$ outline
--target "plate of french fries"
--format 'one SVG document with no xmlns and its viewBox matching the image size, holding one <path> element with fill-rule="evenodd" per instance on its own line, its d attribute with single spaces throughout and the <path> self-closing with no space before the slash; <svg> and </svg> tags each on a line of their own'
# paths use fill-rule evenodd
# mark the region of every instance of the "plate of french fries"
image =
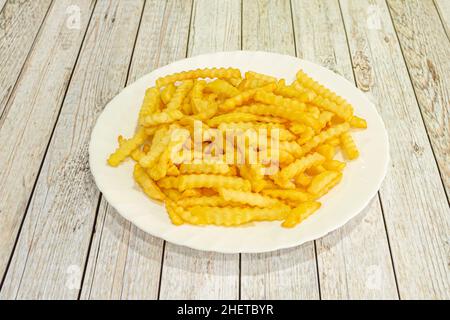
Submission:
<svg viewBox="0 0 450 320">
<path fill-rule="evenodd" d="M 269 251 L 296 246 L 323 236 L 340 227 L 364 209 L 376 194 L 386 173 L 389 160 L 388 139 L 384 124 L 375 107 L 363 93 L 347 80 L 324 67 L 290 56 L 265 52 L 235 51 L 206 54 L 178 61 L 153 71 L 127 87 L 106 105 L 93 130 L 89 147 L 91 171 L 98 187 L 108 202 L 118 213 L 144 231 L 173 243 L 201 250 L 229 253 Z"/>
</svg>

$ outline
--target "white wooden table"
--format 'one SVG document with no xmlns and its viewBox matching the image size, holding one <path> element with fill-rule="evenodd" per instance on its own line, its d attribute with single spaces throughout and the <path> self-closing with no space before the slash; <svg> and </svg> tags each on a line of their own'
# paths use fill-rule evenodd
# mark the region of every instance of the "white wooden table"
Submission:
<svg viewBox="0 0 450 320">
<path fill-rule="evenodd" d="M 59 299 L 206 299 L 356 299 L 371 298 L 392 299 L 450 299 L 450 214 L 448 198 L 450 190 L 450 139 L 449 135 L 450 77 L 450 0 L 225 0 L 96 0 L 0 0 L 0 299 L 54 298 Z M 178 59 L 202 53 L 237 49 L 274 51 L 296 56 L 318 63 L 353 81 L 376 105 L 387 127 L 391 149 L 391 161 L 389 171 L 380 191 L 363 213 L 342 228 L 321 239 L 292 249 L 263 254 L 228 255 L 196 251 L 168 243 L 144 233 L 119 216 L 104 200 L 93 182 L 89 169 L 87 147 L 93 125 L 106 103 L 129 83 L 156 68 Z"/>
</svg>

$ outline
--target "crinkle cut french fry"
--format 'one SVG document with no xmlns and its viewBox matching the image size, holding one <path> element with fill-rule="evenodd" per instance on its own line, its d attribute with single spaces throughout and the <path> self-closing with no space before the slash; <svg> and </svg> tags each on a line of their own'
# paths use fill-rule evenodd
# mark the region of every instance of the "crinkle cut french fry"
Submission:
<svg viewBox="0 0 450 320">
<path fill-rule="evenodd" d="M 334 171 L 325 171 L 315 176 L 307 190 L 307 191 L 313 195 L 322 195 L 325 189 L 327 192 L 332 184 L 334 186 L 336 181 L 341 179 L 340 178 L 342 177 L 342 173 Z"/>
<path fill-rule="evenodd" d="M 236 226 L 255 221 L 272 221 L 285 219 L 291 207 L 284 205 L 283 206 L 268 208 L 229 207 L 220 207 L 198 206 L 188 208 L 192 215 L 199 219 L 199 224 L 211 224 L 221 226 Z"/>
<path fill-rule="evenodd" d="M 150 150 L 145 156 L 140 159 L 139 163 L 143 168 L 148 168 L 155 164 L 160 156 L 164 151 L 170 142 L 170 135 L 167 129 L 161 128 L 155 133 Z"/>
<path fill-rule="evenodd" d="M 335 147 L 329 144 L 323 144 L 316 148 L 316 152 L 317 152 L 322 155 L 328 160 L 332 160 L 334 157 L 336 153 Z"/>
<path fill-rule="evenodd" d="M 349 130 L 350 127 L 348 123 L 344 123 L 330 128 L 313 137 L 313 138 L 301 147 L 302 149 L 302 154 L 306 154 L 321 144 L 328 140 L 339 136 L 343 133 Z"/>
<path fill-rule="evenodd" d="M 273 93 L 262 90 L 257 90 L 254 96 L 255 101 L 270 105 L 275 105 L 275 106 L 291 108 L 296 111 L 304 111 L 306 108 L 305 104 L 297 100 L 276 95 Z"/>
<path fill-rule="evenodd" d="M 136 181 L 141 187 L 146 195 L 147 195 L 151 198 L 157 200 L 164 200 L 165 196 L 158 186 L 150 179 L 143 168 L 137 164 L 136 164 L 134 168 L 134 177 Z"/>
<path fill-rule="evenodd" d="M 303 173 L 307 169 L 313 166 L 321 164 L 325 161 L 325 157 L 318 153 L 314 153 L 297 160 L 282 170 L 278 174 L 278 178 L 284 181 L 289 180 L 293 178 L 297 175 Z M 277 184 L 277 179 L 275 181 Z"/>
<path fill-rule="evenodd" d="M 182 175 L 178 177 L 178 189 L 181 191 L 192 188 L 216 188 L 214 189 L 227 188 L 248 191 L 251 189 L 251 185 L 249 181 L 238 177 L 230 176 L 200 174 L 198 175 Z"/>
<path fill-rule="evenodd" d="M 320 208 L 321 204 L 318 202 L 309 201 L 299 205 L 299 206 L 290 211 L 286 219 L 282 224 L 282 226 L 287 228 L 291 228 L 302 222 L 304 220 Z"/>
<path fill-rule="evenodd" d="M 181 81 L 190 79 L 205 78 L 216 78 L 225 79 L 240 78 L 241 74 L 239 69 L 229 68 L 206 68 L 204 69 L 199 69 L 187 71 L 179 72 L 181 73 L 176 73 L 157 79 L 156 82 L 157 87 L 161 87 L 166 85 L 177 81 Z"/>
<path fill-rule="evenodd" d="M 198 224 L 199 222 L 199 218 L 192 215 L 190 211 L 185 209 L 182 207 L 177 205 L 176 203 L 169 200 L 168 202 L 169 206 L 168 205 L 167 210 L 171 209 L 172 211 L 172 215 L 176 217 L 176 221 L 179 221 L 178 217 L 185 222 L 192 224 Z"/>
<path fill-rule="evenodd" d="M 167 105 L 167 110 L 175 110 L 180 109 L 183 102 L 186 96 L 193 86 L 193 81 L 191 80 L 185 80 L 181 85 L 177 87 L 175 92 L 174 92 L 173 96 Z"/>
<path fill-rule="evenodd" d="M 312 177 L 304 173 L 297 175 L 294 179 L 296 184 L 302 187 L 307 187 L 312 181 Z"/>
<path fill-rule="evenodd" d="M 336 160 L 332 159 L 324 162 L 322 165 L 326 170 L 335 171 L 341 171 L 345 168 L 346 164 L 347 163 Z"/>
<path fill-rule="evenodd" d="M 278 80 L 274 77 L 263 74 L 251 71 L 247 71 L 245 74 L 245 78 L 248 79 L 257 79 L 262 80 L 269 83 L 271 82 L 275 82 Z"/>
<path fill-rule="evenodd" d="M 208 84 L 207 83 L 206 89 L 214 93 L 216 93 L 224 96 L 228 98 L 238 95 L 240 92 L 238 89 L 225 80 L 218 79 L 214 81 L 213 81 Z"/>
<path fill-rule="evenodd" d="M 150 88 L 146 90 L 146 92 L 144 98 L 139 114 L 139 123 L 142 123 L 143 119 L 147 116 L 157 111 L 160 103 L 160 95 L 159 91 L 155 88 Z"/>
<path fill-rule="evenodd" d="M 184 223 L 183 219 L 180 217 L 179 212 L 179 211 L 176 206 L 172 201 L 166 201 L 165 204 L 166 210 L 171 221 L 174 225 L 183 225 Z"/>
<path fill-rule="evenodd" d="M 177 189 L 178 191 L 178 184 L 179 182 L 178 177 L 169 177 L 167 176 L 157 181 L 157 185 L 161 188 L 170 189 Z"/>
<path fill-rule="evenodd" d="M 288 190 L 272 189 L 268 189 L 266 190 L 262 190 L 262 194 L 275 198 L 277 198 L 285 200 L 289 200 L 295 202 L 304 202 L 310 200 L 310 196 L 307 192 L 300 190 L 296 189 Z"/>
<path fill-rule="evenodd" d="M 239 203 L 259 207 L 270 207 L 279 206 L 283 204 L 276 199 L 265 196 L 258 193 L 246 192 L 237 190 L 227 189 L 219 189 L 220 195 L 227 201 Z"/>
<path fill-rule="evenodd" d="M 198 164 L 194 163 L 192 164 L 181 164 L 180 167 L 180 172 L 183 174 L 187 174 L 185 173 L 191 174 L 195 173 L 196 174 L 214 174 L 227 175 L 231 173 L 231 172 L 230 168 L 228 164 L 218 164 L 214 163 L 210 164 L 206 163 Z"/>
<path fill-rule="evenodd" d="M 232 205 L 233 203 L 225 200 L 220 196 L 214 195 L 216 196 L 203 196 L 184 198 L 177 201 L 177 203 L 179 206 L 187 208 L 187 207 L 202 206 L 223 207 Z"/>
<path fill-rule="evenodd" d="M 348 159 L 353 160 L 359 157 L 359 152 L 353 139 L 349 132 L 345 132 L 340 136 L 341 142 L 341 146 L 343 151 L 345 155 Z"/>
<path fill-rule="evenodd" d="M 208 126 L 212 127 L 216 127 L 222 123 L 231 122 L 250 122 L 254 121 L 269 122 L 275 123 L 276 122 L 283 122 L 283 120 L 270 117 L 262 116 L 249 113 L 233 112 L 234 113 L 229 113 L 217 116 L 207 121 Z"/>
<path fill-rule="evenodd" d="M 167 105 L 169 103 L 173 96 L 177 88 L 176 87 L 172 82 L 171 84 L 167 85 L 161 92 L 161 99 L 163 102 L 163 103 Z M 151 88 L 153 89 L 157 91 L 157 89 L 155 88 Z"/>
<path fill-rule="evenodd" d="M 130 155 L 132 151 L 138 148 L 145 140 L 147 136 L 144 129 L 140 128 L 137 132 L 131 139 L 127 140 L 121 145 L 117 148 L 115 152 L 109 156 L 108 160 L 108 164 L 112 166 L 117 166 Z"/>
<path fill-rule="evenodd" d="M 305 87 L 313 90 L 317 95 L 314 100 L 315 103 L 326 110 L 331 111 L 335 113 L 339 116 L 346 120 L 350 120 L 353 114 L 353 107 L 346 101 L 327 88 L 317 82 L 300 70 L 297 74 L 297 80 L 301 85 Z"/>
<path fill-rule="evenodd" d="M 172 123 L 182 118 L 183 118 L 183 113 L 179 110 L 175 109 L 173 110 L 166 110 L 164 111 L 151 114 L 144 117 L 142 123 L 143 126 L 152 126 L 161 124 L 165 124 Z"/>
<path fill-rule="evenodd" d="M 320 124 L 318 120 L 313 118 L 312 116 L 300 110 L 297 110 L 298 108 L 290 106 L 277 106 L 258 103 L 253 104 L 239 108 L 239 112 L 244 112 L 253 114 L 273 116 L 292 121 L 298 122 L 305 125 L 310 126 L 317 130 L 320 129 Z"/>
<path fill-rule="evenodd" d="M 355 128 L 360 128 L 364 129 L 367 128 L 367 124 L 366 120 L 354 115 L 351 119 L 350 121 L 350 125 Z"/>
</svg>

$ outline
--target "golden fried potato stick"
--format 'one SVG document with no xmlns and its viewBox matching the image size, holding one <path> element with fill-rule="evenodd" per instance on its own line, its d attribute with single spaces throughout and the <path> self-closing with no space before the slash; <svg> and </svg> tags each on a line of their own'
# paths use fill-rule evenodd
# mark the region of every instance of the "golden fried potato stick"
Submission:
<svg viewBox="0 0 450 320">
<path fill-rule="evenodd" d="M 237 95 L 241 92 L 238 89 L 225 80 L 218 79 L 216 80 L 211 82 L 206 85 L 206 90 L 224 96 L 224 97 L 229 98 Z"/>
<path fill-rule="evenodd" d="M 148 168 L 155 164 L 170 142 L 171 137 L 169 131 L 165 128 L 159 128 L 156 132 L 153 138 L 151 146 L 149 152 L 145 156 L 140 159 L 139 164 L 144 168 Z"/>
<path fill-rule="evenodd" d="M 300 173 L 302 174 L 297 175 L 294 179 L 296 185 L 303 187 L 307 187 L 312 181 L 312 177 L 304 173 Z"/>
<path fill-rule="evenodd" d="M 275 198 L 292 201 L 293 202 L 303 202 L 307 201 L 311 199 L 311 196 L 306 192 L 302 190 L 296 189 L 280 190 L 282 189 L 265 189 L 267 190 L 262 190 L 261 193 L 270 197 Z"/>
<path fill-rule="evenodd" d="M 287 98 L 295 99 L 303 103 L 312 101 L 313 100 L 315 96 L 311 91 L 307 90 L 298 89 L 293 86 L 286 86 L 281 80 L 279 81 L 278 81 L 276 89 L 274 91 L 275 94 Z"/>
<path fill-rule="evenodd" d="M 185 80 L 181 85 L 177 87 L 175 92 L 174 93 L 172 98 L 167 105 L 167 110 L 177 110 L 181 109 L 181 106 L 184 100 L 189 92 L 192 88 L 194 84 L 192 80 Z"/>
<path fill-rule="evenodd" d="M 306 173 L 311 176 L 315 176 L 326 171 L 328 171 L 321 165 L 315 165 L 310 168 L 306 169 Z"/>
<path fill-rule="evenodd" d="M 257 193 L 240 191 L 238 190 L 227 189 L 223 188 L 218 190 L 222 198 L 227 201 L 244 204 L 257 207 L 273 207 L 283 205 L 279 200 Z"/>
<path fill-rule="evenodd" d="M 179 226 L 179 225 L 183 225 L 184 223 L 183 219 L 181 218 L 179 214 L 180 212 L 174 202 L 170 201 L 166 201 L 165 204 L 166 210 L 170 219 L 173 224 Z"/>
<path fill-rule="evenodd" d="M 177 88 L 176 87 L 172 82 L 171 84 L 167 85 L 161 92 L 161 99 L 163 103 L 167 105 L 169 103 L 173 96 Z M 157 91 L 157 89 L 155 88 L 151 88 L 154 89 Z"/>
<path fill-rule="evenodd" d="M 185 222 L 192 224 L 198 224 L 199 222 L 199 218 L 192 215 L 190 211 L 186 210 L 182 207 L 178 205 L 174 202 L 170 200 L 168 200 L 166 206 L 166 208 L 169 212 L 169 209 L 172 210 L 172 215 L 175 215 L 179 217 Z M 177 218 L 175 219 L 179 221 Z"/>
<path fill-rule="evenodd" d="M 247 71 L 245 74 L 245 78 L 248 79 L 257 79 L 262 80 L 268 83 L 273 82 L 277 82 L 277 79 L 274 77 L 259 73 L 251 71 Z"/>
<path fill-rule="evenodd" d="M 147 127 L 162 124 L 167 124 L 172 123 L 184 117 L 183 113 L 179 110 L 174 109 L 176 110 L 167 110 L 155 113 L 148 115 L 143 118 L 142 125 Z"/>
<path fill-rule="evenodd" d="M 320 208 L 321 204 L 321 203 L 317 202 L 309 201 L 299 205 L 299 206 L 294 209 L 290 211 L 286 219 L 282 224 L 283 227 L 290 228 L 294 227 L 300 223 Z"/>
<path fill-rule="evenodd" d="M 192 215 L 199 219 L 198 224 L 211 224 L 221 226 L 236 226 L 255 221 L 269 221 L 282 220 L 286 218 L 289 211 L 290 211 L 290 207 L 284 205 L 279 207 L 263 208 L 233 207 L 220 207 L 198 206 L 188 208 Z"/>
<path fill-rule="evenodd" d="M 199 69 L 187 71 L 176 73 L 163 77 L 156 79 L 156 86 L 160 88 L 171 83 L 178 81 L 201 78 L 215 78 L 226 79 L 241 78 L 241 74 L 239 69 L 229 68 L 207 68 L 203 69 Z"/>
<path fill-rule="evenodd" d="M 249 181 L 238 177 L 230 176 L 213 175 L 203 174 L 197 175 L 182 175 L 177 177 L 178 181 L 178 189 L 182 191 L 193 188 L 216 188 L 214 189 L 227 188 L 248 191 L 251 189 L 251 185 Z"/>
<path fill-rule="evenodd" d="M 316 148 L 316 152 L 317 152 L 322 155 L 328 160 L 332 160 L 334 157 L 336 153 L 336 147 L 325 143 Z"/>
<path fill-rule="evenodd" d="M 313 99 L 312 103 L 324 110 L 331 112 L 335 114 L 341 118 L 346 121 L 349 121 L 353 116 L 353 110 L 350 108 L 346 108 L 342 105 L 338 105 L 335 103 L 327 99 L 325 99 L 321 96 L 317 96 Z"/>
<path fill-rule="evenodd" d="M 253 78 L 251 79 L 243 79 L 240 83 L 238 87 L 239 90 L 244 91 L 246 90 L 259 88 L 267 85 L 273 81 L 267 81 L 260 79 Z"/>
<path fill-rule="evenodd" d="M 282 150 L 287 152 L 291 154 L 295 157 L 297 158 L 302 156 L 303 152 L 302 148 L 297 142 L 293 141 L 280 141 L 279 145 L 280 151 Z"/>
<path fill-rule="evenodd" d="M 187 208 L 187 207 L 202 206 L 220 207 L 224 207 L 232 205 L 233 203 L 229 201 L 225 200 L 220 196 L 214 195 L 216 196 L 203 196 L 184 198 L 177 201 L 177 203 L 179 206 Z"/>
<path fill-rule="evenodd" d="M 167 176 L 157 181 L 157 185 L 161 188 L 168 189 L 176 189 L 178 190 L 179 177 L 175 177 Z"/>
<path fill-rule="evenodd" d="M 133 171 L 134 178 L 136 181 L 140 186 L 146 195 L 153 199 L 158 200 L 163 200 L 166 198 L 164 194 L 160 189 L 148 176 L 145 172 L 145 171 L 140 165 L 136 164 L 134 168 L 134 173 Z"/>
<path fill-rule="evenodd" d="M 298 122 L 305 125 L 310 126 L 318 130 L 320 129 L 320 124 L 318 120 L 313 117 L 309 114 L 303 112 L 296 107 L 288 106 L 279 106 L 256 103 L 239 108 L 239 112 L 243 112 L 260 115 L 265 115 L 270 116 L 277 117 L 291 121 Z"/>
<path fill-rule="evenodd" d="M 110 155 L 108 159 L 108 164 L 114 167 L 118 166 L 121 162 L 127 158 L 130 154 L 142 144 L 143 144 L 147 136 L 143 128 L 139 128 L 135 135 L 130 139 L 126 140 L 123 144 L 118 147 L 115 152 Z"/>
<path fill-rule="evenodd" d="M 354 115 L 351 119 L 350 121 L 350 125 L 354 128 L 360 128 L 364 129 L 367 128 L 367 124 L 366 120 Z"/>
<path fill-rule="evenodd" d="M 282 96 L 276 95 L 274 93 L 263 90 L 257 90 L 254 96 L 254 100 L 268 105 L 274 105 L 279 107 L 288 108 L 292 109 L 292 110 L 297 112 L 301 112 L 306 110 L 306 105 L 303 103 L 295 99 L 287 98 Z"/>
<path fill-rule="evenodd" d="M 322 132 L 315 136 L 305 144 L 301 147 L 302 149 L 301 155 L 304 155 L 308 153 L 315 148 L 326 141 L 336 137 L 338 137 L 343 133 L 349 130 L 350 127 L 348 123 L 342 123 L 344 124 L 337 125 L 326 130 Z"/>
<path fill-rule="evenodd" d="M 288 129 L 293 133 L 297 135 L 299 135 L 307 131 L 308 126 L 298 123 L 291 123 Z M 310 129 L 312 129 L 311 127 Z"/>
<path fill-rule="evenodd" d="M 161 188 L 161 190 L 167 198 L 168 198 L 174 201 L 178 201 L 181 197 L 181 192 L 178 191 L 178 189 L 169 189 Z"/>
<path fill-rule="evenodd" d="M 230 166 L 227 164 L 223 163 L 210 163 L 212 164 L 207 163 L 203 163 L 199 164 L 194 163 L 192 164 L 184 163 L 180 165 L 180 172 L 183 174 L 211 174 L 226 175 L 230 175 L 231 173 Z"/>
<path fill-rule="evenodd" d="M 341 146 L 343 151 L 345 155 L 348 159 L 353 160 L 359 157 L 359 152 L 353 139 L 349 132 L 345 132 L 340 136 L 341 142 Z"/>
<path fill-rule="evenodd" d="M 138 148 L 132 151 L 130 155 L 132 159 L 136 161 L 137 162 L 146 154 L 145 150 L 140 150 L 139 147 Z M 119 146 L 122 146 L 126 141 L 126 139 L 125 139 L 120 135 L 118 138 Z M 147 146 L 149 145 L 144 145 Z"/>
<path fill-rule="evenodd" d="M 332 171 L 341 171 L 345 168 L 346 164 L 347 163 L 336 160 L 332 159 L 324 162 L 322 165 L 324 169 Z"/>
<path fill-rule="evenodd" d="M 311 194 L 317 197 L 321 196 L 327 192 L 339 182 L 342 176 L 342 172 L 330 171 L 325 171 L 315 176 L 307 190 Z"/>
<path fill-rule="evenodd" d="M 304 132 L 300 134 L 300 138 L 296 140 L 299 145 L 302 145 L 309 141 L 314 137 L 315 133 L 315 131 L 310 127 L 306 127 L 305 131 Z"/>
<path fill-rule="evenodd" d="M 234 112 L 228 113 L 217 116 L 207 121 L 208 126 L 212 127 L 216 127 L 222 123 L 239 122 L 252 122 L 257 121 L 273 123 L 277 123 L 284 122 L 284 120 L 272 117 L 256 115 L 251 113 Z"/>
<path fill-rule="evenodd" d="M 141 124 L 146 116 L 150 115 L 155 112 L 158 111 L 160 103 L 161 100 L 159 91 L 155 88 L 150 88 L 146 90 L 146 91 L 142 105 L 139 113 L 139 117 L 138 122 Z"/>
<path fill-rule="evenodd" d="M 281 185 L 298 175 L 304 172 L 305 170 L 314 166 L 322 164 L 325 160 L 325 157 L 318 153 L 313 153 L 295 161 L 291 164 L 285 168 L 280 171 L 274 181 L 278 184 L 279 180 L 282 180 Z"/>
<path fill-rule="evenodd" d="M 314 100 L 315 104 L 324 109 L 335 113 L 347 121 L 350 120 L 353 115 L 353 107 L 346 101 L 344 99 L 325 87 L 314 80 L 301 70 L 297 74 L 297 81 L 304 87 L 313 90 L 317 95 Z"/>
</svg>

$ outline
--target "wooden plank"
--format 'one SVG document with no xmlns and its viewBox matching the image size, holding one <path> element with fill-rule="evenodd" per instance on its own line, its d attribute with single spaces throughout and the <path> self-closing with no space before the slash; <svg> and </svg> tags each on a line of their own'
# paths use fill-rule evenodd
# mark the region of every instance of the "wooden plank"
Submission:
<svg viewBox="0 0 450 320">
<path fill-rule="evenodd" d="M 239 254 L 230 255 L 197 251 L 167 243 L 165 248 L 161 280 L 160 299 L 237 299 L 239 295 Z M 188 54 L 192 56 L 207 52 L 240 49 L 240 16 L 241 3 L 237 0 L 222 1 L 218 0 L 195 0 L 194 4 Z"/>
<path fill-rule="evenodd" d="M 241 293 L 242 299 L 319 299 L 319 289 L 316 268 L 315 250 L 313 241 L 296 248 L 261 254 L 242 254 L 241 269 Z M 275 1 L 264 0 L 260 1 L 243 1 L 243 50 L 263 50 L 283 53 L 296 56 L 290 5 L 289 1 Z"/>
<path fill-rule="evenodd" d="M 448 195 L 450 191 L 450 112 L 450 45 L 432 0 L 417 0 L 413 1 L 388 1 L 389 6 L 395 29 L 399 38 L 400 43 L 422 114 L 440 171 L 441 176 Z"/>
<path fill-rule="evenodd" d="M 316 241 L 321 299 L 397 299 L 397 293 L 395 280 L 386 233 L 378 197 L 375 197 L 369 206 L 357 217 L 341 228 Z M 347 44 L 346 36 L 338 1 L 301 0 L 292 2 L 292 6 L 297 49 L 297 53 L 299 57 L 319 64 L 341 75 L 350 81 L 354 82 L 352 67 Z"/>
<path fill-rule="evenodd" d="M 447 37 L 450 37 L 450 2 L 447 0 L 434 0 L 434 3 L 439 13 L 440 18 L 447 35 Z"/>
<path fill-rule="evenodd" d="M 6 107 L 8 111 L 1 120 L 0 133 L 0 270 L 0 276 L 4 275 L 37 175 L 66 91 L 79 50 L 93 7 L 92 1 L 84 0 L 76 1 L 58 1 L 53 5 L 43 26 L 41 32 L 43 36 L 38 39 L 30 56 L 24 66 L 21 77 Z M 78 5 L 81 13 L 80 29 L 67 29 L 65 11 L 69 3 Z"/>
<path fill-rule="evenodd" d="M 158 293 L 163 245 L 163 240 L 151 236 L 140 230 L 124 219 L 102 199 L 93 242 L 81 295 L 81 299 L 157 299 Z M 188 34 L 192 2 L 183 0 L 170 1 L 166 3 L 158 0 L 146 1 L 146 3 L 131 65 L 128 81 L 129 84 L 153 69 L 184 57 L 186 53 Z"/>
<path fill-rule="evenodd" d="M 375 103 L 385 123 L 389 136 L 391 155 L 390 169 L 380 192 L 400 295 L 401 299 L 450 298 L 450 271 L 448 267 L 448 231 L 450 227 L 450 212 L 445 194 L 414 93 L 395 33 L 386 3 L 382 1 L 351 1 L 345 0 L 340 2 L 348 37 L 353 64 L 358 85 L 366 90 L 368 95 Z"/>
<path fill-rule="evenodd" d="M 4 110 L 18 78 L 22 67 L 32 47 L 39 30 L 52 1 L 50 0 L 21 2 L 23 1 L 10 1 L 2 0 L 0 3 L 0 116 L 3 117 Z"/>
<path fill-rule="evenodd" d="M 61 114 L 48 150 L 23 226 L 2 291 L 2 296 L 24 299 L 38 298 L 43 299 L 76 299 L 79 294 L 82 273 L 88 253 L 99 197 L 99 192 L 92 180 L 88 164 L 88 146 L 91 130 L 97 117 L 107 102 L 122 89 L 125 83 L 144 2 L 135 0 L 119 1 L 111 0 L 97 3 L 62 109 Z M 68 6 L 62 2 L 63 7 Z"/>
</svg>

